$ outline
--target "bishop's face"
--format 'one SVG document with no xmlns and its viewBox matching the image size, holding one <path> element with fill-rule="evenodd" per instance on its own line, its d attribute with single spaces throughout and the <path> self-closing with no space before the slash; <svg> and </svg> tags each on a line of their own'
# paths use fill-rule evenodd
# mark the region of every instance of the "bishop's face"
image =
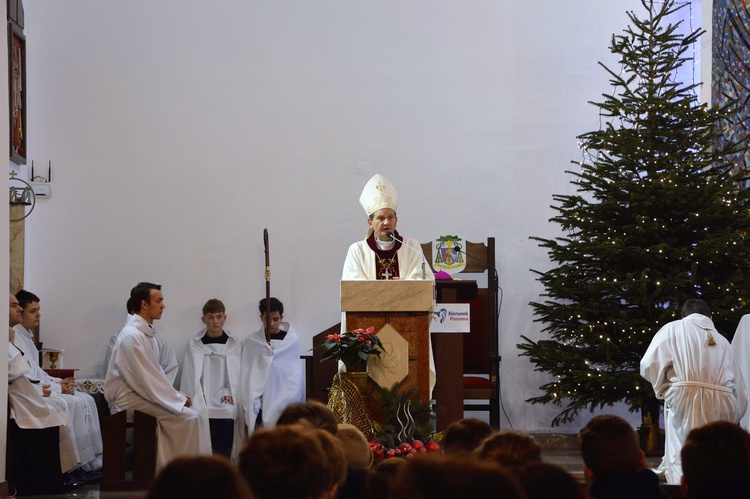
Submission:
<svg viewBox="0 0 750 499">
<path fill-rule="evenodd" d="M 371 218 L 368 218 L 368 225 L 372 230 L 378 240 L 385 241 L 389 241 L 390 239 L 386 234 L 389 232 L 395 232 L 397 224 L 396 212 L 389 208 L 383 208 L 374 213 Z"/>
</svg>

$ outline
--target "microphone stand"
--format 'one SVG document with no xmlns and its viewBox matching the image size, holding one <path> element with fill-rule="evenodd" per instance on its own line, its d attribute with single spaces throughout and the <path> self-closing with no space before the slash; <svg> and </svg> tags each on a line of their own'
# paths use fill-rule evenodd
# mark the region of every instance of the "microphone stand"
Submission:
<svg viewBox="0 0 750 499">
<path fill-rule="evenodd" d="M 393 232 L 390 231 L 386 233 L 387 238 L 388 236 L 392 240 L 397 241 L 408 248 L 420 254 L 422 260 L 421 264 L 422 276 L 422 280 L 426 280 L 425 259 L 423 252 L 418 250 L 407 244 L 401 239 L 397 238 Z"/>
</svg>

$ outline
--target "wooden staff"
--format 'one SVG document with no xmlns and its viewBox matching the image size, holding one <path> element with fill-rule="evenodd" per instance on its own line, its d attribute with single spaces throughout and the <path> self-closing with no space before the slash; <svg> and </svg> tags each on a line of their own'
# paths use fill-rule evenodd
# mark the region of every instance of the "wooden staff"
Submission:
<svg viewBox="0 0 750 499">
<path fill-rule="evenodd" d="M 270 323 L 271 319 L 270 314 L 270 276 L 269 253 L 269 246 L 268 233 L 267 229 L 264 229 L 265 264 L 266 297 L 265 324 L 265 338 L 268 344 L 270 344 Z"/>
</svg>

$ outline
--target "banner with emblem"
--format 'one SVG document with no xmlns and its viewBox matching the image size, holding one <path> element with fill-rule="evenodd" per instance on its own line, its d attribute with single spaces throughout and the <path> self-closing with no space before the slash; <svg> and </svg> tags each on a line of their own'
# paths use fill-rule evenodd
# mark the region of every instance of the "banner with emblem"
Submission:
<svg viewBox="0 0 750 499">
<path fill-rule="evenodd" d="M 451 275 L 461 272 L 466 266 L 464 256 L 464 238 L 458 235 L 445 235 L 437 237 L 433 242 L 434 256 L 432 264 L 435 271 L 443 271 Z"/>
</svg>

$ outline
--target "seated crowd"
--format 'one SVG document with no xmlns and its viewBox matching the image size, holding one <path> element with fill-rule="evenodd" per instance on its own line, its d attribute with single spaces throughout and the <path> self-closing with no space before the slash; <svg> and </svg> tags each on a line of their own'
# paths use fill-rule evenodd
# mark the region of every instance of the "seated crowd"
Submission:
<svg viewBox="0 0 750 499">
<path fill-rule="evenodd" d="M 290 406 L 275 427 L 258 430 L 247 439 L 236 466 L 226 459 L 200 457 L 176 459 L 170 463 L 156 479 L 147 497 L 151 499 L 192 498 L 204 497 L 273 499 L 286 498 L 414 498 L 418 499 L 465 498 L 572 499 L 639 498 L 750 498 L 750 435 L 738 426 L 728 422 L 714 422 L 692 431 L 682 452 L 684 479 L 680 488 L 669 493 L 661 486 L 655 472 L 644 468 L 645 461 L 635 431 L 624 419 L 606 414 L 592 418 L 580 434 L 585 480 L 580 482 L 562 468 L 542 461 L 541 448 L 531 436 L 511 431 L 496 431 L 478 419 L 464 419 L 451 424 L 444 434 L 444 453 L 419 454 L 410 459 L 395 457 L 376 462 L 362 433 L 351 425 L 337 423 L 333 414 L 322 404 L 312 401 Z"/>
</svg>

